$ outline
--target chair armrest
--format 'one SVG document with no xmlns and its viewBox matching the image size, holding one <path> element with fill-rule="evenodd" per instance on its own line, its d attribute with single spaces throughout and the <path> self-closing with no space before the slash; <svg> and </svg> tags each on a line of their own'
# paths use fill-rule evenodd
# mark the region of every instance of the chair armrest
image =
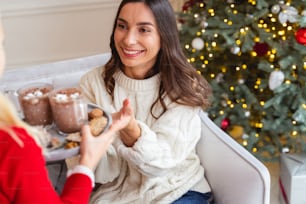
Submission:
<svg viewBox="0 0 306 204">
<path fill-rule="evenodd" d="M 212 189 L 216 204 L 269 204 L 270 200 L 270 175 L 268 170 L 261 162 L 234 140 L 214 123 L 202 110 L 200 114 L 202 122 L 202 135 L 197 147 L 197 151 L 200 157 L 201 162 L 205 169 L 205 175 Z"/>
<path fill-rule="evenodd" d="M 41 82 L 52 83 L 55 87 L 76 86 L 78 83 L 79 79 L 83 74 L 92 69 L 104 65 L 110 58 L 110 52 L 101 54 L 66 60 L 32 66 L 28 67 L 6 70 L 3 74 L 3 76 L 0 80 L 0 90 L 15 90 L 24 85 L 35 82 Z"/>
</svg>

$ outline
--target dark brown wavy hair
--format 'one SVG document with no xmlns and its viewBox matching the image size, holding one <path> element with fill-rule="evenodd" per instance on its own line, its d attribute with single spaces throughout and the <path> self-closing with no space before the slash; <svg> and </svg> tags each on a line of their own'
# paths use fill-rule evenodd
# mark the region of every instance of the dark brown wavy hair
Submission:
<svg viewBox="0 0 306 204">
<path fill-rule="evenodd" d="M 152 69 L 151 75 L 153 74 L 160 73 L 161 80 L 158 97 L 151 107 L 151 114 L 156 118 L 160 117 L 167 109 L 164 99 L 166 95 L 174 102 L 184 105 L 191 106 L 200 106 L 204 108 L 208 107 L 210 103 L 210 99 L 211 89 L 208 83 L 201 75 L 197 73 L 195 68 L 188 62 L 180 44 L 175 15 L 173 9 L 168 0 L 123 0 L 119 6 L 116 16 L 110 40 L 111 58 L 105 66 L 105 72 L 103 76 L 107 91 L 113 98 L 113 94 L 115 83 L 113 76 L 117 69 L 123 68 L 123 66 L 118 53 L 115 47 L 114 36 L 117 20 L 121 10 L 126 4 L 138 2 L 144 3 L 149 8 L 150 8 L 155 18 L 160 37 L 161 43 L 160 41 L 161 47 L 156 62 Z M 153 112 L 153 108 L 159 101 L 163 108 L 162 114 L 158 116 L 154 116 Z"/>
</svg>

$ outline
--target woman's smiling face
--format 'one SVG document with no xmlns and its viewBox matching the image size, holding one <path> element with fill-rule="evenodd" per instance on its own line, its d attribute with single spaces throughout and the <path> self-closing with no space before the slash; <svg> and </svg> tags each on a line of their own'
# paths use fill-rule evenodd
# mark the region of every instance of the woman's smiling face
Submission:
<svg viewBox="0 0 306 204">
<path fill-rule="evenodd" d="M 117 19 L 116 26 L 114 34 L 114 40 L 116 49 L 124 66 L 123 70 L 126 75 L 132 78 L 138 79 L 142 79 L 146 77 L 147 73 L 151 70 L 155 63 L 157 58 L 158 53 L 160 49 L 160 38 L 158 30 L 155 19 L 151 10 L 143 3 L 128 3 L 121 10 Z"/>
</svg>

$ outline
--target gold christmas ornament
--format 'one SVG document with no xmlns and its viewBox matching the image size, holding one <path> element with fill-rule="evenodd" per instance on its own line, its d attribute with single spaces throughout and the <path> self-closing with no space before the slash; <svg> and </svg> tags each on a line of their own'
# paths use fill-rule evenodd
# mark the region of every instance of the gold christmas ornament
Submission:
<svg viewBox="0 0 306 204">
<path fill-rule="evenodd" d="M 241 126 L 237 125 L 233 125 L 233 127 L 232 125 L 228 132 L 234 139 L 238 139 L 242 137 L 244 133 L 244 128 Z"/>
</svg>

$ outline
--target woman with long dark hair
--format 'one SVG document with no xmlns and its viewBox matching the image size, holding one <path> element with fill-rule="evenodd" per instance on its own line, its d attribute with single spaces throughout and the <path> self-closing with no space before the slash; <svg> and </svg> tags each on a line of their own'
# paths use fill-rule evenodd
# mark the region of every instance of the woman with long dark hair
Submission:
<svg viewBox="0 0 306 204">
<path fill-rule="evenodd" d="M 91 203 L 207 203 L 211 196 L 209 185 L 204 177 L 204 170 L 196 153 L 195 148 L 201 134 L 201 123 L 198 113 L 201 109 L 208 107 L 211 90 L 206 80 L 188 63 L 180 45 L 174 12 L 168 0 L 123 0 L 118 9 L 110 41 L 111 57 L 105 66 L 94 69 L 82 77 L 80 84 L 83 92 L 89 101 L 95 103 L 112 112 L 117 111 L 125 98 L 129 98 L 128 109 L 133 116 L 126 127 L 124 127 L 103 158 L 95 172 L 99 186 L 92 196 Z"/>
</svg>

